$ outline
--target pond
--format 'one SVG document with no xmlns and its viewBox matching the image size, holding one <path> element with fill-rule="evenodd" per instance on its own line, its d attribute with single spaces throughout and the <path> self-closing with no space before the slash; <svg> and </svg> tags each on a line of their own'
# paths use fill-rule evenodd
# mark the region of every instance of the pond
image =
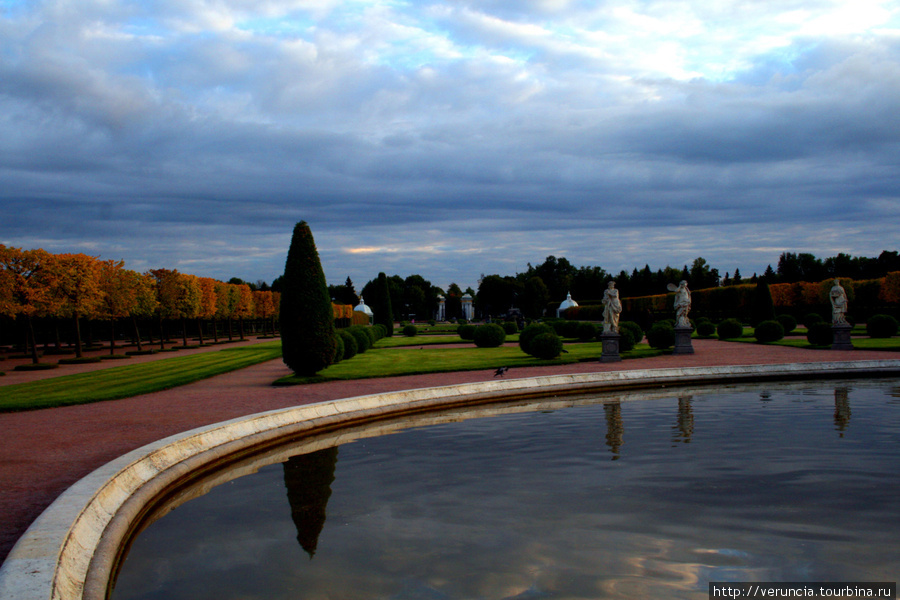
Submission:
<svg viewBox="0 0 900 600">
<path fill-rule="evenodd" d="M 701 388 L 525 402 L 429 417 L 436 425 L 407 427 L 408 422 L 376 426 L 376 432 L 361 430 L 343 444 L 300 442 L 200 483 L 165 506 L 133 541 L 119 573 L 111 599 L 228 599 L 707 598 L 709 581 L 895 581 L 900 568 L 900 501 L 900 380 L 758 384 L 724 389 Z"/>
</svg>

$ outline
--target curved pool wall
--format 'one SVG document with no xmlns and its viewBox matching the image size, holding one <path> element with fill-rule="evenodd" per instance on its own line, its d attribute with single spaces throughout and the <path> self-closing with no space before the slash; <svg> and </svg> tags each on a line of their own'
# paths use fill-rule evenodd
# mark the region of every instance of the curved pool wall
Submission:
<svg viewBox="0 0 900 600">
<path fill-rule="evenodd" d="M 900 359 L 850 362 L 679 368 L 549 376 L 429 388 L 357 397 L 265 412 L 188 431 L 139 448 L 103 466 L 70 487 L 32 524 L 10 553 L 0 569 L 0 600 L 102 600 L 105 596 L 121 548 L 155 502 L 189 479 L 247 455 L 262 452 L 286 439 L 334 432 L 353 425 L 450 408 L 546 396 L 703 385 L 726 385 L 749 381 L 772 380 L 876 377 L 900 374 Z M 335 436 L 322 443 L 335 444 Z"/>
</svg>

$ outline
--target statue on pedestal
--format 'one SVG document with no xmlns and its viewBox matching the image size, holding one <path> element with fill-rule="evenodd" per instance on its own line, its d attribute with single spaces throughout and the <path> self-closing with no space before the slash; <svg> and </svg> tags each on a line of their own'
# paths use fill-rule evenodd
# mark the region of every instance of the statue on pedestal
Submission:
<svg viewBox="0 0 900 600">
<path fill-rule="evenodd" d="M 622 311 L 622 307 L 618 292 L 615 288 L 615 281 L 609 281 L 607 290 L 605 290 L 602 301 L 603 309 L 603 333 L 614 333 L 618 332 L 619 316 Z"/>
<path fill-rule="evenodd" d="M 668 284 L 667 289 L 671 292 L 675 292 L 674 307 L 676 314 L 676 328 L 692 328 L 688 315 L 691 307 L 691 295 L 687 285 L 687 281 L 682 280 L 677 287 L 673 284 Z"/>
<path fill-rule="evenodd" d="M 844 325 L 848 324 L 846 320 L 846 314 L 848 306 L 848 299 L 845 290 L 840 284 L 840 280 L 836 278 L 829 294 L 833 312 L 833 325 Z"/>
</svg>

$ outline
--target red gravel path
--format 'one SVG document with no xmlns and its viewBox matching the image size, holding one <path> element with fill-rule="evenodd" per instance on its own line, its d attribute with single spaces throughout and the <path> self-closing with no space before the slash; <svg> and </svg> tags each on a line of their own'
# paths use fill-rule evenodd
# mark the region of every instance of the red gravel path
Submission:
<svg viewBox="0 0 900 600">
<path fill-rule="evenodd" d="M 116 401 L 0 415 L 0 558 L 5 558 L 14 543 L 32 521 L 69 485 L 113 458 L 158 439 L 193 428 L 267 410 L 373 393 L 489 380 L 493 379 L 493 370 L 333 382 L 282 388 L 271 387 L 271 381 L 290 373 L 280 359 L 174 389 Z M 560 374 L 677 367 L 840 361 L 900 358 L 897 353 L 870 351 L 820 351 L 708 340 L 693 340 L 696 354 L 658 357 L 607 364 L 597 362 L 548 367 L 515 368 L 507 374 L 507 378 Z M 3 385 L 27 380 L 24 373 L 0 378 L 0 395 Z M 72 366 L 51 371 L 54 376 L 74 373 Z M 132 360 L 157 360 L 143 356 Z M 79 371 L 99 367 L 79 366 Z M 48 371 L 31 377 L 47 376 Z M 101 366 L 115 366 L 105 362 Z"/>
</svg>

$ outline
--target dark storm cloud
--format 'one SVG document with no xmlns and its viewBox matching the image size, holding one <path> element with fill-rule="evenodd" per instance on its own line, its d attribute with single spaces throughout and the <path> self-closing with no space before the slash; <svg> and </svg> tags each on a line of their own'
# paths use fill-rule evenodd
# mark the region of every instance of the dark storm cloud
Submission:
<svg viewBox="0 0 900 600">
<path fill-rule="evenodd" d="M 760 271 L 783 250 L 875 254 L 896 239 L 900 121 L 900 39 L 891 29 L 897 7 L 872 1 L 848 13 L 829 3 L 690 4 L 687 11 L 652 2 L 641 5 L 540 0 L 523 3 L 480 1 L 412 4 L 292 1 L 129 4 L 60 0 L 37 4 L 7 3 L 0 16 L 0 194 L 3 204 L 0 243 L 54 250 L 83 249 L 126 260 L 132 268 L 172 265 L 205 275 L 272 278 L 279 273 L 292 223 L 303 218 L 312 224 L 330 279 L 367 280 L 380 270 L 422 273 L 444 285 L 452 278 L 470 286 L 481 272 L 513 272 L 550 254 L 614 269 L 687 262 L 700 254 L 724 270 Z"/>
</svg>

